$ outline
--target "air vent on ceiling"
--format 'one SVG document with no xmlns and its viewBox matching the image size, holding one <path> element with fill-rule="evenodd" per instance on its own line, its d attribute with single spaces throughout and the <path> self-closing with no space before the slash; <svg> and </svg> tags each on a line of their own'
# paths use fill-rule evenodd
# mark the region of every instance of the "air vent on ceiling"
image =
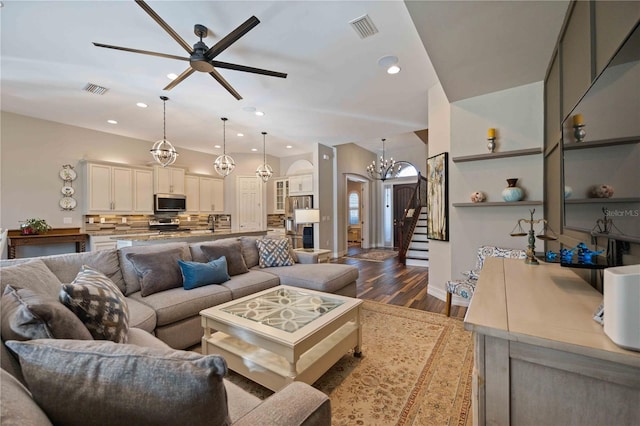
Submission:
<svg viewBox="0 0 640 426">
<path fill-rule="evenodd" d="M 373 22 L 369 16 L 370 15 L 364 15 L 349 22 L 353 29 L 357 32 L 361 39 L 363 39 L 372 36 L 378 32 L 378 30 Z"/>
<path fill-rule="evenodd" d="M 92 83 L 87 83 L 87 85 L 82 89 L 85 91 L 96 94 L 100 95 L 104 95 L 109 89 Z"/>
</svg>

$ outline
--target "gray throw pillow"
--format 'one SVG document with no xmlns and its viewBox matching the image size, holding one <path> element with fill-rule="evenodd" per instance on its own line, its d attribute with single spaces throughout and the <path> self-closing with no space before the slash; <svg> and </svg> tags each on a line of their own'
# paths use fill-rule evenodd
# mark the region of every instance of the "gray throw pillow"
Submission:
<svg viewBox="0 0 640 426">
<path fill-rule="evenodd" d="M 43 261 L 38 259 L 10 266 L 3 266 L 0 270 L 2 293 L 7 284 L 17 288 L 27 288 L 42 294 L 48 294 L 52 296 L 57 296 L 60 290 L 61 282 L 51 270 L 47 267 Z"/>
<path fill-rule="evenodd" d="M 259 264 L 260 268 L 286 266 L 291 266 L 295 263 L 289 253 L 290 247 L 289 240 L 286 238 L 281 238 L 277 239 L 273 238 L 264 238 L 256 241 L 259 253 Z"/>
<path fill-rule="evenodd" d="M 2 340 L 26 340 L 47 338 L 92 340 L 91 334 L 78 317 L 55 297 L 36 293 L 29 289 L 18 289 L 7 285 L 1 300 L 2 321 L 1 328 Z"/>
<path fill-rule="evenodd" d="M 242 254 L 242 245 L 240 241 L 234 240 L 222 240 L 207 244 L 201 245 L 201 249 L 204 255 L 208 257 L 208 261 L 214 260 L 219 258 L 225 256 L 227 260 L 228 272 L 230 276 L 242 274 L 249 271 Z"/>
<path fill-rule="evenodd" d="M 173 249 L 162 252 L 148 253 L 127 253 L 126 258 L 131 261 L 140 279 L 141 293 L 143 297 L 166 290 L 183 286 L 182 274 L 178 262 L 181 258 L 182 249 Z"/>
<path fill-rule="evenodd" d="M 127 343 L 129 324 L 129 309 L 124 295 L 110 279 L 100 272 L 84 265 L 72 283 L 63 285 L 60 291 L 60 301 L 73 312 L 82 321 L 95 340 L 109 340 L 119 343 Z"/>
<path fill-rule="evenodd" d="M 169 349 L 151 348 L 101 341 L 83 341 L 42 339 L 25 342 L 10 341 L 6 344 L 18 354 L 26 382 L 35 400 L 54 424 L 63 424 L 67 426 L 94 424 L 133 425 L 141 426 L 150 425 L 230 425 L 226 392 L 222 378 L 227 372 L 226 362 L 222 357 L 214 355 L 205 356 L 192 352 Z"/>
</svg>

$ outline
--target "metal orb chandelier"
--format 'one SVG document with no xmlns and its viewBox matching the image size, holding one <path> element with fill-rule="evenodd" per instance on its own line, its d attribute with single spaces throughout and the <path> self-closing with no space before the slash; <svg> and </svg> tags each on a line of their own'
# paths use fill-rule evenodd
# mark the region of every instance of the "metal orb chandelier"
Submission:
<svg viewBox="0 0 640 426">
<path fill-rule="evenodd" d="M 216 172 L 220 175 L 224 177 L 228 176 L 235 168 L 235 162 L 232 157 L 226 154 L 226 122 L 228 119 L 224 117 L 220 119 L 223 121 L 223 155 L 217 157 L 214 163 L 214 168 Z"/>
<path fill-rule="evenodd" d="M 256 169 L 256 176 L 262 180 L 263 182 L 267 182 L 273 174 L 273 171 L 271 166 L 267 164 L 266 157 L 266 151 L 265 138 L 267 134 L 266 132 L 262 132 L 263 138 L 263 161 L 265 162 Z"/>
<path fill-rule="evenodd" d="M 366 170 L 368 175 L 371 179 L 384 181 L 390 179 L 398 177 L 402 167 L 402 164 L 407 163 L 403 161 L 397 162 L 391 157 L 389 160 L 385 159 L 385 143 L 386 139 L 382 138 L 382 154 L 379 159 L 379 163 L 378 165 L 374 159 L 371 164 L 367 166 Z"/>
<path fill-rule="evenodd" d="M 171 143 L 166 138 L 166 101 L 170 99 L 165 96 L 160 96 L 160 98 L 163 102 L 163 139 L 156 141 L 150 151 L 155 161 L 164 167 L 165 167 L 174 163 L 179 155 Z"/>
</svg>

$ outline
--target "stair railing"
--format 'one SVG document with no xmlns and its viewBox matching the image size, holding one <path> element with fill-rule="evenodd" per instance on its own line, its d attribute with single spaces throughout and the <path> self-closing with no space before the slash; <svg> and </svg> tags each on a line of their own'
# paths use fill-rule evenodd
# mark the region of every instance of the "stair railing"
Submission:
<svg viewBox="0 0 640 426">
<path fill-rule="evenodd" d="M 399 240 L 400 242 L 398 258 L 402 264 L 406 264 L 406 256 L 421 212 L 427 205 L 427 179 L 419 173 L 417 182 L 414 191 L 405 208 L 403 216 L 399 224 Z"/>
</svg>

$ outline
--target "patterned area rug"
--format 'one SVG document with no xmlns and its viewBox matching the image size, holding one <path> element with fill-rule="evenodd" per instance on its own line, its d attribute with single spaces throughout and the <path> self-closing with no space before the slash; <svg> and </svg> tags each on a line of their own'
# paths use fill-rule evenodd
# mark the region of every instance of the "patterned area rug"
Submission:
<svg viewBox="0 0 640 426">
<path fill-rule="evenodd" d="M 344 257 L 370 261 L 382 262 L 390 258 L 398 256 L 398 252 L 393 250 L 370 250 L 370 251 L 357 254 L 349 256 Z"/>
<path fill-rule="evenodd" d="M 471 425 L 471 378 L 473 362 L 473 346 L 471 334 L 463 329 L 462 321 L 437 314 L 370 301 L 365 301 L 363 305 L 363 358 L 356 358 L 351 354 L 347 354 L 316 382 L 313 386 L 331 397 L 332 425 Z M 262 399 L 272 395 L 271 391 L 230 371 L 229 379 L 243 388 Z"/>
</svg>

